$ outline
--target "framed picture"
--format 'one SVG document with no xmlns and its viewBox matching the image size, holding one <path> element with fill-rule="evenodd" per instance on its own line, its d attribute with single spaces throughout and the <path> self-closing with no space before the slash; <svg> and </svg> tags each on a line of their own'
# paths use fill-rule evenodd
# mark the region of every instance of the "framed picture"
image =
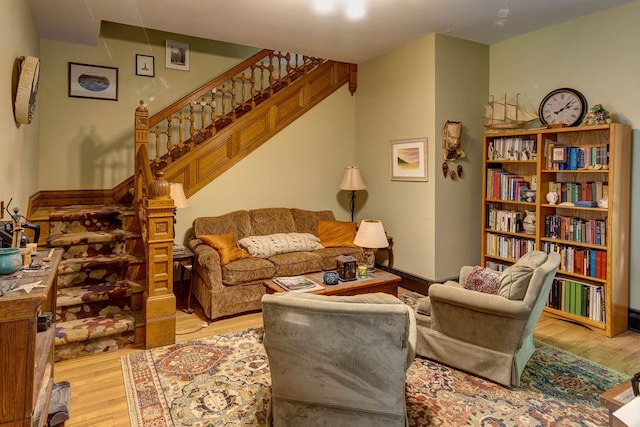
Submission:
<svg viewBox="0 0 640 427">
<path fill-rule="evenodd" d="M 69 79 L 68 96 L 70 97 L 89 98 L 118 101 L 118 68 L 69 62 L 69 71 L 68 75 Z"/>
<path fill-rule="evenodd" d="M 565 163 L 567 160 L 567 152 L 566 147 L 562 146 L 554 146 L 552 149 L 551 157 L 551 161 L 554 163 Z"/>
<path fill-rule="evenodd" d="M 427 138 L 416 138 L 412 139 L 395 140 L 391 141 L 391 180 L 406 181 L 427 181 Z"/>
<path fill-rule="evenodd" d="M 189 44 L 170 40 L 166 40 L 166 68 L 188 71 L 190 70 L 190 53 Z"/>
<path fill-rule="evenodd" d="M 136 75 L 154 77 L 155 73 L 154 56 L 150 56 L 138 54 L 136 54 Z"/>
</svg>

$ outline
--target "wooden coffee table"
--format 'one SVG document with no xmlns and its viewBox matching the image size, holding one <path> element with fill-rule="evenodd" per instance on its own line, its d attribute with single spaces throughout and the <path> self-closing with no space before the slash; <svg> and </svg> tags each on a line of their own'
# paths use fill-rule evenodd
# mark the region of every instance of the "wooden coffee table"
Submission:
<svg viewBox="0 0 640 427">
<path fill-rule="evenodd" d="M 382 292 L 390 294 L 397 297 L 399 284 L 402 280 L 401 277 L 379 269 L 372 273 L 369 273 L 367 278 L 358 279 L 354 281 L 340 282 L 336 285 L 325 285 L 322 279 L 324 272 L 305 274 L 304 276 L 321 286 L 323 289 L 314 291 L 312 293 L 324 295 L 339 295 L 344 296 L 378 292 Z M 271 280 L 264 281 L 267 293 L 271 294 L 287 291 Z"/>
</svg>

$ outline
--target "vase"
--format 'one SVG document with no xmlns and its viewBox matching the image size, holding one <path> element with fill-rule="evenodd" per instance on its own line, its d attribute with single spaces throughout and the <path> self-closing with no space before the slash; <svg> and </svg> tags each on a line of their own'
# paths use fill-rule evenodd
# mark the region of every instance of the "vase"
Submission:
<svg viewBox="0 0 640 427">
<path fill-rule="evenodd" d="M 323 282 L 327 285 L 337 285 L 339 282 L 339 276 L 338 272 L 334 271 L 329 271 L 324 273 L 323 278 Z"/>
<path fill-rule="evenodd" d="M 11 274 L 18 270 L 22 265 L 22 256 L 20 252 L 20 248 L 0 248 L 0 274 L 6 275 L 7 274 Z"/>
<path fill-rule="evenodd" d="M 523 228 L 526 234 L 535 234 L 536 230 L 536 212 L 525 210 L 526 214 L 523 220 Z"/>
</svg>

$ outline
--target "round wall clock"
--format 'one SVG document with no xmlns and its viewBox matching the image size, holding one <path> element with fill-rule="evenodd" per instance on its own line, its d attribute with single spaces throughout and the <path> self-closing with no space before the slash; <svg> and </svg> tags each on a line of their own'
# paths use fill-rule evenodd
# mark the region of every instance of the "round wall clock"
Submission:
<svg viewBox="0 0 640 427">
<path fill-rule="evenodd" d="M 34 112 L 38 88 L 39 76 L 39 59 L 30 56 L 20 58 L 20 62 L 18 86 L 14 106 L 14 110 L 15 118 L 18 123 L 25 124 L 31 123 Z"/>
<path fill-rule="evenodd" d="M 569 126 L 574 126 L 580 123 L 584 116 L 587 110 L 587 102 L 583 94 L 574 89 L 568 88 L 561 88 L 553 91 L 546 95 L 539 106 L 539 116 L 540 120 L 543 125 L 563 124 Z"/>
</svg>

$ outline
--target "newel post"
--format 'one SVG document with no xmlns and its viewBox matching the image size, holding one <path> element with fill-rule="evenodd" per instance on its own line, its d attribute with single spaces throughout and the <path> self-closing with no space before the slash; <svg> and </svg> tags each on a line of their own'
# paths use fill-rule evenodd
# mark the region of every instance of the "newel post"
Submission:
<svg viewBox="0 0 640 427">
<path fill-rule="evenodd" d="M 135 131 L 134 135 L 135 143 L 134 161 L 135 165 L 134 176 L 134 200 L 136 212 L 139 212 L 141 200 L 143 196 L 143 177 L 141 171 L 141 167 L 149 167 L 149 165 L 142 165 L 138 164 L 139 160 L 138 155 L 139 150 L 146 150 L 148 154 L 148 123 L 149 115 L 148 111 L 144 105 L 144 101 L 140 100 L 140 104 L 135 111 Z"/>
<path fill-rule="evenodd" d="M 147 251 L 146 274 L 148 284 L 145 299 L 146 336 L 145 338 L 146 348 L 153 348 L 175 343 L 176 317 L 176 299 L 173 293 L 173 222 L 174 202 L 170 195 L 170 184 L 163 178 L 164 172 L 157 172 L 149 188 L 148 196 L 144 201 L 144 208 L 147 220 Z"/>
</svg>

